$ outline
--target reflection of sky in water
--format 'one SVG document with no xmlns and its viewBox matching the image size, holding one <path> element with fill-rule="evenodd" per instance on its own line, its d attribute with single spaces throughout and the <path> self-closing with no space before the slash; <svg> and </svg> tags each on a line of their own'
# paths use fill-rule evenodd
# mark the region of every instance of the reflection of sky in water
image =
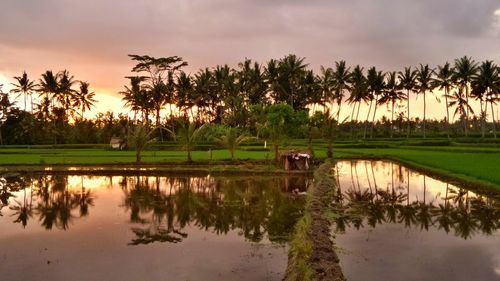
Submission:
<svg viewBox="0 0 500 281">
<path fill-rule="evenodd" d="M 421 201 L 425 198 L 427 203 L 442 204 L 446 195 L 446 188 L 457 190 L 456 186 L 432 178 L 406 168 L 406 167 L 391 162 L 379 161 L 355 161 L 356 165 L 351 165 L 349 161 L 339 161 L 336 168 L 339 174 L 340 185 L 342 189 L 349 188 L 374 189 L 376 188 L 387 191 L 391 191 L 392 185 L 396 191 L 408 194 L 407 190 L 409 190 L 409 198 L 410 202 Z M 476 196 L 474 192 L 469 191 L 467 195 L 471 198 Z M 454 194 L 447 194 L 450 197 Z"/>
<path fill-rule="evenodd" d="M 342 202 L 337 200 L 334 207 L 346 215 L 348 223 L 344 231 L 336 232 L 336 243 L 344 272 L 349 280 L 487 280 L 500 280 L 500 259 L 499 202 L 495 199 L 481 196 L 407 169 L 397 164 L 380 161 L 340 161 L 335 169 L 338 173 L 338 179 L 343 195 Z M 389 223 L 388 210 L 392 208 L 399 215 L 404 210 L 413 210 L 415 217 L 410 226 L 405 226 L 403 222 L 398 220 Z M 440 204 L 448 207 L 451 224 L 449 232 L 445 231 L 438 219 L 444 215 L 439 208 Z M 381 194 L 390 194 L 394 188 L 395 193 L 403 195 L 398 202 L 387 202 L 374 195 L 376 189 Z M 381 210 L 380 220 L 374 226 L 369 226 L 368 218 L 372 215 L 372 210 Z M 420 217 L 422 210 L 428 210 L 430 219 L 428 227 L 424 227 Z M 493 215 L 482 220 L 480 215 L 487 208 Z M 364 200 L 358 197 L 359 202 L 352 201 L 352 194 L 365 194 Z M 493 225 L 490 235 L 482 229 L 486 225 Z M 358 217 L 362 218 L 359 229 L 354 226 Z M 449 200 L 445 200 L 447 187 Z M 470 231 L 464 233 L 461 226 Z M 476 206 L 488 206 L 480 209 Z"/>
<path fill-rule="evenodd" d="M 308 178 L 265 177 L 183 177 L 111 176 L 37 176 L 35 181 L 27 178 L 9 179 L 7 184 L 0 178 L 0 197 L 7 191 L 13 195 L 0 211 L 0 269 L 2 281 L 19 280 L 246 280 L 281 280 L 287 259 L 286 241 L 293 230 L 294 223 L 300 216 L 304 199 L 285 192 L 307 184 Z M 29 209 L 25 227 L 17 220 Z M 90 198 L 82 209 L 82 198 Z M 54 218 L 52 224 L 48 223 L 49 218 Z"/>
</svg>

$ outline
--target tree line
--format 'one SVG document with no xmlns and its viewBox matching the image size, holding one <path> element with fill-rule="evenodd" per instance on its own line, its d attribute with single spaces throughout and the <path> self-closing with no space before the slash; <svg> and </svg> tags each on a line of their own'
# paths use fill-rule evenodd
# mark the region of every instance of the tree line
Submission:
<svg viewBox="0 0 500 281">
<path fill-rule="evenodd" d="M 477 62 L 466 56 L 433 68 L 424 63 L 416 67 L 406 67 L 400 71 L 383 72 L 375 67 L 350 66 L 344 61 L 336 61 L 332 67 L 321 67 L 319 74 L 310 69 L 304 58 L 292 54 L 279 59 L 271 59 L 266 64 L 246 59 L 235 68 L 231 68 L 227 65 L 219 65 L 213 68 L 204 68 L 193 74 L 183 71 L 188 62 L 177 56 L 157 58 L 149 56 L 129 55 L 136 65 L 132 69 L 132 75 L 127 77 L 128 83 L 120 93 L 131 114 L 116 115 L 111 112 L 89 119 L 84 118 L 84 113 L 96 104 L 95 93 L 91 92 L 87 82 L 77 81 L 66 70 L 56 73 L 49 71 L 44 73 L 37 83 L 29 79 L 26 73 L 14 78 L 12 95 L 23 95 L 24 111 L 18 108 L 6 92 L 1 94 L 0 131 L 9 132 L 7 143 L 41 143 L 108 142 L 111 135 L 126 135 L 130 126 L 140 123 L 149 128 L 164 127 L 175 130 L 179 120 L 198 124 L 211 123 L 239 129 L 252 134 L 270 137 L 273 126 L 269 120 L 274 112 L 281 112 L 276 123 L 295 120 L 289 126 L 304 129 L 290 131 L 290 137 L 308 138 L 315 127 L 322 138 L 341 137 L 371 138 L 375 136 L 400 137 L 420 136 L 427 137 L 430 129 L 433 134 L 440 133 L 449 137 L 461 134 L 468 136 L 471 132 L 496 137 L 495 107 L 499 99 L 500 79 L 499 67 L 492 61 Z M 447 113 L 444 120 L 427 120 L 427 105 L 429 96 L 437 91 L 444 92 L 443 98 Z M 423 117 L 411 118 L 411 94 L 422 96 L 424 101 Z M 377 112 L 384 105 L 389 108 L 391 116 L 376 120 Z M 29 128 L 43 128 L 45 135 L 36 137 L 29 136 Z M 480 112 L 473 112 L 471 105 L 473 99 L 480 102 Z M 341 114 L 347 104 L 351 108 L 347 118 L 341 121 Z M 360 108 L 363 104 L 367 106 L 366 116 L 360 116 Z M 85 128 L 86 133 L 83 137 L 73 131 Z M 164 140 L 162 130 L 158 130 L 157 136 Z M 285 130 L 281 128 L 278 133 L 283 134 Z M 39 97 L 32 103 L 35 94 Z M 24 136 L 14 137 L 24 132 Z"/>
</svg>

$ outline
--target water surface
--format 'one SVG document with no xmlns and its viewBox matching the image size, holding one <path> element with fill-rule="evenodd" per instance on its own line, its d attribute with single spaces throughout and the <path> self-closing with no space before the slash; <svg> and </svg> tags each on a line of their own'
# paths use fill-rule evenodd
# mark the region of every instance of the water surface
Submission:
<svg viewBox="0 0 500 281">
<path fill-rule="evenodd" d="M 340 188 L 333 205 L 334 209 L 341 215 L 335 219 L 336 246 L 344 273 L 349 280 L 439 280 L 443 281 L 476 280 L 500 280 L 500 201 L 497 195 L 483 195 L 434 179 L 393 163 L 381 161 L 342 161 L 334 168 Z"/>
<path fill-rule="evenodd" d="M 91 176 L 48 175 L 0 177 L 0 280 L 225 280 L 281 280 L 287 261 L 287 242 L 303 209 L 304 199 L 291 193 L 292 188 L 305 189 L 309 179 L 298 177 L 205 177 Z"/>
</svg>

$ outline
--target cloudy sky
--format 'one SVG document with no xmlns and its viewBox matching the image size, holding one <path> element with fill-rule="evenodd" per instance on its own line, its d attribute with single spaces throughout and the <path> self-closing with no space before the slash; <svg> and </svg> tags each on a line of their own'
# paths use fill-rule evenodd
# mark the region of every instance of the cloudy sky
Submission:
<svg viewBox="0 0 500 281">
<path fill-rule="evenodd" d="M 320 65 L 332 66 L 335 60 L 345 59 L 351 65 L 376 66 L 386 71 L 399 70 L 404 67 L 427 63 L 433 66 L 467 55 L 479 61 L 488 59 L 500 64 L 500 1 L 496 0 L 304 0 L 256 0 L 250 1 L 222 0 L 85 0 L 2 0 L 0 4 L 0 81 L 7 90 L 12 77 L 26 70 L 32 78 L 38 78 L 46 70 L 68 69 L 78 79 L 90 82 L 99 99 L 98 110 L 123 110 L 118 93 L 127 82 L 125 78 L 133 65 L 126 54 L 146 54 L 154 56 L 182 56 L 189 64 L 187 71 L 193 72 L 202 67 L 226 63 L 233 67 L 246 57 L 262 61 L 282 57 L 290 53 L 305 57 L 311 68 L 318 70 Z M 432 114 L 437 117 L 443 112 L 436 110 Z"/>
</svg>

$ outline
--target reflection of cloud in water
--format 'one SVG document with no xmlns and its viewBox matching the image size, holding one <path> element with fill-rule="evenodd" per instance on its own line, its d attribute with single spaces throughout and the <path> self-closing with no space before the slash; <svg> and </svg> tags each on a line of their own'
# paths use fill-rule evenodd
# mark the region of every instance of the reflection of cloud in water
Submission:
<svg viewBox="0 0 500 281">
<path fill-rule="evenodd" d="M 497 257 L 493 259 L 494 269 L 495 273 L 499 276 L 500 279 L 500 255 L 498 256 Z"/>
<path fill-rule="evenodd" d="M 404 280 L 496 280 L 500 274 L 500 254 L 497 250 L 500 243 L 500 208 L 498 196 L 481 195 L 431 178 L 389 162 L 375 161 L 340 161 L 336 167 L 341 193 L 337 193 L 332 206 L 337 215 L 334 221 L 337 246 L 349 250 L 348 254 L 339 251 L 340 260 L 347 278 L 353 280 L 396 280 L 395 276 L 405 276 Z"/>
<path fill-rule="evenodd" d="M 360 160 L 358 161 L 339 161 L 335 169 L 339 174 L 340 185 L 342 189 L 353 187 L 362 189 L 377 188 L 383 190 L 391 190 L 393 185 L 396 191 L 408 190 L 408 180 L 409 182 L 409 197 L 410 201 L 421 201 L 425 198 L 427 202 L 432 202 L 436 204 L 444 203 L 444 199 L 446 195 L 446 188 L 453 189 L 459 189 L 455 186 L 411 170 L 401 165 L 385 161 L 370 161 Z M 474 192 L 468 191 L 468 197 L 473 198 L 478 197 Z"/>
</svg>

